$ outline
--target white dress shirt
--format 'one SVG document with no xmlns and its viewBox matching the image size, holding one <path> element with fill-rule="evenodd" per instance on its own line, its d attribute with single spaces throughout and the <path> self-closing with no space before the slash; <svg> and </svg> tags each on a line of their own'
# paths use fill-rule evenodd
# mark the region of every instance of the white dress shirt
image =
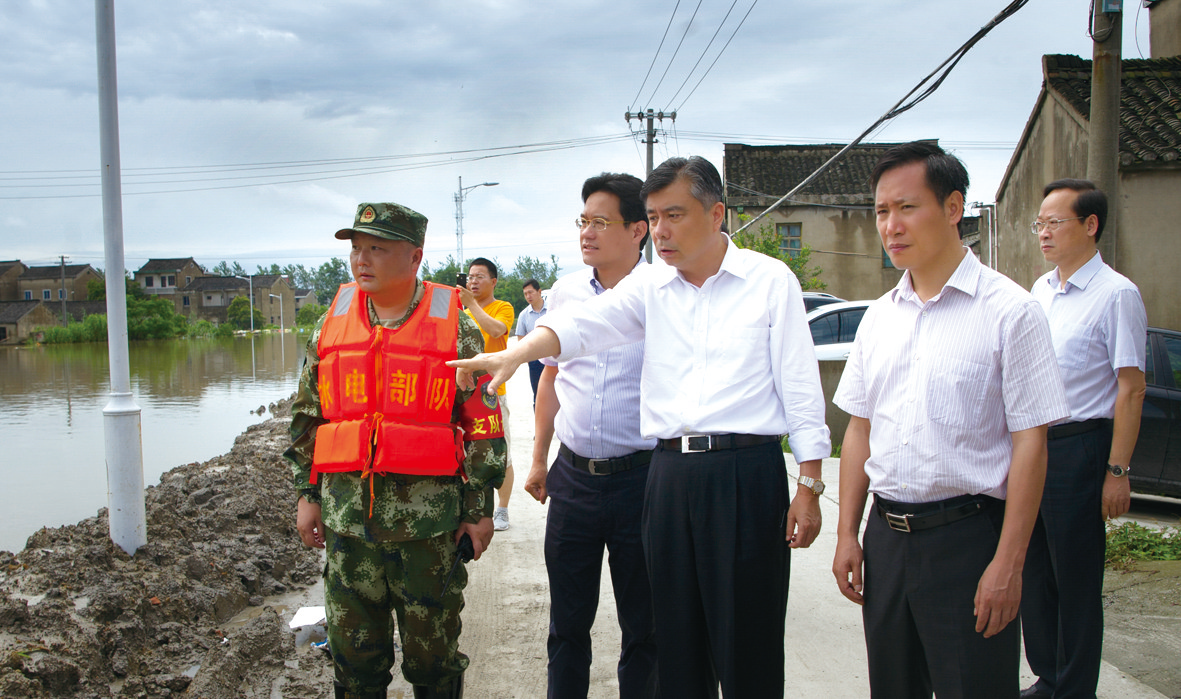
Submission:
<svg viewBox="0 0 1181 699">
<path fill-rule="evenodd" d="M 544 364 L 560 368 L 554 382 L 560 408 L 554 420 L 555 433 L 560 442 L 580 456 L 593 459 L 614 458 L 655 447 L 655 440 L 642 437 L 640 433 L 640 396 L 644 343 L 638 342 L 610 348 L 593 355 L 576 358 L 560 363 L 550 357 L 541 360 Z M 554 285 L 549 295 L 548 308 L 553 309 L 579 305 L 607 290 L 594 277 L 594 270 L 589 268 L 565 276 Z M 648 264 L 641 257 L 632 271 Z"/>
<path fill-rule="evenodd" d="M 595 353 L 614 346 L 645 340 L 641 389 L 641 434 L 647 439 L 675 438 L 687 434 L 726 434 L 787 435 L 797 461 L 827 458 L 831 450 L 817 362 L 805 318 L 799 282 L 785 264 L 761 254 L 735 247 L 729 239 L 719 271 L 698 288 L 684 279 L 679 271 L 663 262 L 635 270 L 612 289 L 576 307 L 551 312 L 537 323 L 556 332 L 562 347 L 559 362 Z"/>
<path fill-rule="evenodd" d="M 1039 278 L 1032 287 L 1032 294 L 1041 304 L 1048 318 L 1056 355 L 1071 411 L 1070 421 L 1082 421 L 1095 418 L 1113 418 L 1118 389 L 1117 376 L 1119 368 L 1134 367 L 1144 370 L 1146 357 L 1146 312 L 1138 289 L 1132 282 L 1103 262 L 1098 250 L 1093 257 L 1067 280 L 1063 289 L 1058 267 Z"/>
<path fill-rule="evenodd" d="M 982 494 L 1004 499 L 1013 449 L 1010 433 L 1048 424 L 1069 414 L 1046 319 L 1039 304 L 1015 282 L 983 266 L 967 248 L 963 259 L 940 293 L 923 303 L 912 288 L 908 271 L 897 286 L 870 306 L 862 320 L 834 400 L 847 413 L 870 420 L 870 455 L 865 465 L 870 491 L 890 500 L 912 503 L 930 502 L 967 494 Z"/>
</svg>

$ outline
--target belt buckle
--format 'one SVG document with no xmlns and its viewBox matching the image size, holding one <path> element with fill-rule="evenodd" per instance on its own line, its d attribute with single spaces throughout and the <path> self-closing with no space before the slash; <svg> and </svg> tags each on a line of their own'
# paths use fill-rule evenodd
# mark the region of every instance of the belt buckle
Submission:
<svg viewBox="0 0 1181 699">
<path fill-rule="evenodd" d="M 710 440 L 709 435 L 682 435 L 681 440 L 681 453 L 695 453 L 706 452 L 710 450 Z M 692 446 L 695 440 L 699 446 Z M 704 446 L 700 446 L 702 440 L 704 440 Z"/>
<path fill-rule="evenodd" d="M 894 530 L 906 533 L 911 533 L 911 528 L 909 522 L 911 515 L 901 515 L 885 512 L 885 517 L 889 527 Z"/>
<path fill-rule="evenodd" d="M 587 466 L 588 472 L 592 475 L 599 476 L 610 475 L 610 470 L 599 472 L 596 468 L 601 464 L 605 466 L 612 460 L 608 459 L 587 459 Z"/>
</svg>

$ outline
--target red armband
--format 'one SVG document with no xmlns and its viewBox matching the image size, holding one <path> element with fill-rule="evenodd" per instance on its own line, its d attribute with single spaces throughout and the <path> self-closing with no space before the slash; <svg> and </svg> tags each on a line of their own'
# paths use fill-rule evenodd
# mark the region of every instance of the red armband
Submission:
<svg viewBox="0 0 1181 699">
<path fill-rule="evenodd" d="M 472 441 L 499 438 L 505 436 L 498 396 L 494 393 L 490 396 L 485 389 L 491 379 L 490 375 L 485 375 L 477 380 L 475 393 L 460 406 L 459 424 L 464 433 L 463 441 Z"/>
</svg>

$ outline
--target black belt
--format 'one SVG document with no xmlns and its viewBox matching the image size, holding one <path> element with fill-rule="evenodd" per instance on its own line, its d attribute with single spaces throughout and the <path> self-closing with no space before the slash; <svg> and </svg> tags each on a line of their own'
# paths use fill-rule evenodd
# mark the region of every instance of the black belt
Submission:
<svg viewBox="0 0 1181 699">
<path fill-rule="evenodd" d="M 651 460 L 652 450 L 639 451 L 620 457 L 601 459 L 591 459 L 577 455 L 564 444 L 560 444 L 559 454 L 566 458 L 576 467 L 593 475 L 610 475 L 648 464 Z"/>
<path fill-rule="evenodd" d="M 684 453 L 689 453 L 736 449 L 761 445 L 772 442 L 781 442 L 781 436 L 735 434 L 722 434 L 718 435 L 687 435 L 677 438 L 658 440 L 658 444 L 662 449 Z"/>
<path fill-rule="evenodd" d="M 1000 501 L 990 497 L 981 495 L 965 495 L 930 503 L 899 503 L 890 501 L 875 495 L 875 508 L 891 529 L 908 533 L 937 527 L 955 522 L 980 513 L 986 508 Z"/>
<path fill-rule="evenodd" d="M 1076 422 L 1070 422 L 1054 425 L 1049 427 L 1047 433 L 1047 439 L 1052 440 L 1064 438 L 1090 432 L 1101 428 L 1108 427 L 1112 424 L 1112 420 L 1105 418 L 1095 418 Z"/>
</svg>

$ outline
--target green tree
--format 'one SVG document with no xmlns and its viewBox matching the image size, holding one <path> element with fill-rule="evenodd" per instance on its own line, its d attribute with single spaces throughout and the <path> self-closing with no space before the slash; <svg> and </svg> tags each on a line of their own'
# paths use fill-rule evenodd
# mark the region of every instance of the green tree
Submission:
<svg viewBox="0 0 1181 699">
<path fill-rule="evenodd" d="M 106 296 L 105 281 L 92 279 L 87 282 L 87 293 L 86 300 L 90 301 L 105 300 Z M 129 276 L 125 275 L 125 289 L 128 297 L 135 298 L 144 298 L 145 294 L 140 286 L 134 279 Z"/>
<path fill-rule="evenodd" d="M 446 285 L 455 286 L 457 275 L 460 271 L 459 265 L 453 255 L 448 255 L 445 262 L 437 269 L 432 270 L 428 262 L 424 260 L 420 268 L 420 277 L 424 280 Z M 470 264 L 464 267 L 463 271 L 466 272 Z"/>
<path fill-rule="evenodd" d="M 497 297 L 510 303 L 518 315 L 527 305 L 523 292 L 524 282 L 532 278 L 537 280 L 543 289 L 551 287 L 558 277 L 559 264 L 556 255 L 551 255 L 549 263 L 530 256 L 524 256 L 517 259 L 512 271 L 506 274 L 502 269 L 500 280 L 497 287 Z"/>
<path fill-rule="evenodd" d="M 327 310 L 327 305 L 306 304 L 297 311 L 296 321 L 296 325 L 309 327 L 314 325 L 317 321 Z"/>
<path fill-rule="evenodd" d="M 319 266 L 314 273 L 314 283 L 310 285 L 314 290 L 318 299 L 322 301 L 327 301 L 334 298 L 340 285 L 353 281 L 349 266 L 344 259 L 334 257 Z"/>
<path fill-rule="evenodd" d="M 211 268 L 210 273 L 217 276 L 248 276 L 247 271 L 236 261 L 230 264 L 223 260 Z"/>
<path fill-rule="evenodd" d="M 248 297 L 244 296 L 238 296 L 233 299 L 227 309 L 227 321 L 239 329 L 247 329 L 251 328 L 251 306 Z M 260 330 L 264 325 L 264 319 L 260 311 L 256 307 L 253 314 L 254 316 L 253 327 Z"/>
<path fill-rule="evenodd" d="M 314 288 L 315 284 L 315 274 L 314 270 L 310 270 L 301 264 L 289 264 L 281 269 L 281 274 L 289 279 L 295 288 Z"/>
<path fill-rule="evenodd" d="M 793 255 L 780 247 L 781 239 L 771 222 L 765 219 L 755 232 L 745 231 L 733 233 L 732 239 L 737 247 L 756 251 L 784 262 L 796 276 L 803 290 L 823 290 L 828 286 L 819 278 L 823 270 L 819 267 L 809 267 L 812 251 L 810 247 L 804 246 Z M 752 217 L 740 213 L 739 218 L 744 223 Z"/>
</svg>

